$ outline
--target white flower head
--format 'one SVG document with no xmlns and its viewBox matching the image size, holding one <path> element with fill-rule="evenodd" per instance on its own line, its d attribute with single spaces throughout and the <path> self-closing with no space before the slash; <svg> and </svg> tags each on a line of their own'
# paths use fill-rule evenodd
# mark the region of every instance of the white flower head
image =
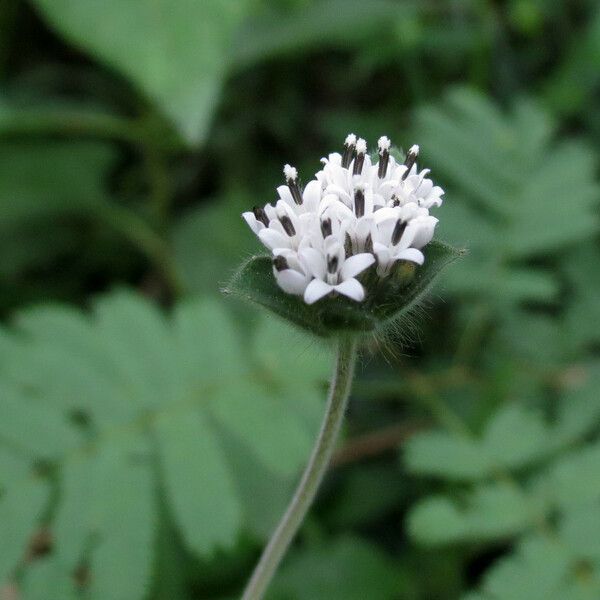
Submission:
<svg viewBox="0 0 600 600">
<path fill-rule="evenodd" d="M 241 215 L 273 256 L 273 273 L 279 287 L 286 293 L 301 296 L 308 305 L 329 296 L 340 295 L 359 303 L 369 297 L 370 289 L 365 286 L 365 272 L 372 271 L 369 281 L 391 277 L 397 261 L 407 261 L 420 265 L 426 260 L 422 250 L 432 240 L 438 219 L 428 213 L 430 209 L 441 205 L 444 191 L 429 179 L 429 169 L 418 170 L 419 145 L 410 146 L 403 164 L 399 164 L 391 154 L 392 142 L 387 136 L 380 137 L 377 143 L 378 162 L 374 164 L 367 152 L 367 141 L 351 133 L 345 139 L 342 153 L 333 153 L 322 159 L 323 168 L 302 189 L 296 167 L 286 164 L 283 170 L 285 184 L 277 188 L 279 199 L 273 204 L 257 207 Z"/>
</svg>

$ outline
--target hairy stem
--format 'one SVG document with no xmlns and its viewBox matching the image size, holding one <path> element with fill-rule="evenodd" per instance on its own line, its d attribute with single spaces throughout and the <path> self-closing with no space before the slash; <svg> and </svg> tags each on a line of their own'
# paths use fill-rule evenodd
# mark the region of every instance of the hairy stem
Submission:
<svg viewBox="0 0 600 600">
<path fill-rule="evenodd" d="M 330 386 L 326 410 L 320 431 L 307 466 L 296 491 L 284 515 L 273 534 L 260 559 L 244 592 L 242 600 L 261 600 L 267 588 L 289 546 L 301 525 L 315 497 L 329 465 L 342 423 L 350 393 L 357 353 L 357 342 L 353 339 L 341 339 L 339 343 L 335 368 Z"/>
</svg>

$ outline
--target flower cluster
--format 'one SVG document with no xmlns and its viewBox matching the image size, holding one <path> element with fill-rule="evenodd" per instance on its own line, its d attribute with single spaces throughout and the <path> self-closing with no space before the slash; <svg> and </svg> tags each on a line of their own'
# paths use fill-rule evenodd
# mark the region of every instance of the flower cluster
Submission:
<svg viewBox="0 0 600 600">
<path fill-rule="evenodd" d="M 350 133 L 345 141 L 343 154 L 333 153 L 322 159 L 323 167 L 302 190 L 299 182 L 297 170 L 288 164 L 284 168 L 285 185 L 278 187 L 279 198 L 276 203 L 258 207 L 241 215 L 273 256 L 273 272 L 279 287 L 287 293 L 303 296 L 305 302 L 311 304 L 331 294 L 338 293 L 359 302 L 365 299 L 365 288 L 357 277 L 372 266 L 380 280 L 393 274 L 395 264 L 400 261 L 422 264 L 425 258 L 421 250 L 432 238 L 438 220 L 429 214 L 429 209 L 442 203 L 443 190 L 428 179 L 429 169 L 418 170 L 416 160 L 420 149 L 415 145 L 410 148 L 403 163 L 398 163 L 390 153 L 391 141 L 385 136 L 378 139 L 378 160 L 374 163 L 368 154 L 366 141 Z"/>
</svg>

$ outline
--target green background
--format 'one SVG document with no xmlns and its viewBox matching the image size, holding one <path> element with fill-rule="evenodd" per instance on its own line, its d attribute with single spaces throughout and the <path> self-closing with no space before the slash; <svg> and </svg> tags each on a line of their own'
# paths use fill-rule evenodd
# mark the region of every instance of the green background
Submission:
<svg viewBox="0 0 600 600">
<path fill-rule="evenodd" d="M 270 590 L 269 600 L 597 600 L 600 596 L 600 182 L 600 4 L 594 0 L 369 0 L 4 0 L 0 10 L 0 600 L 235 600 L 294 487 L 318 427 L 331 363 L 331 349 L 272 317 L 221 296 L 219 288 L 260 245 L 239 217 L 242 210 L 274 200 L 284 162 L 296 165 L 306 182 L 351 130 L 373 143 L 385 133 L 402 149 L 417 143 L 435 182 L 447 190 L 436 237 L 470 252 L 445 272 L 428 298 L 394 336 L 370 341 L 360 364 L 342 442 L 320 496 Z"/>
</svg>

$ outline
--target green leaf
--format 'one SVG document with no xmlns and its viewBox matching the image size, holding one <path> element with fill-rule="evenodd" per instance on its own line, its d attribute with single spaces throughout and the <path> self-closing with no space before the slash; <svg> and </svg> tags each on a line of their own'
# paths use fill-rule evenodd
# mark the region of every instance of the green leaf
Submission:
<svg viewBox="0 0 600 600">
<path fill-rule="evenodd" d="M 581 244 L 581 245 L 573 251 L 563 257 L 563 267 L 570 285 L 565 324 L 574 343 L 584 347 L 594 343 L 600 341 L 600 307 L 597 300 L 600 293 L 600 276 L 598 266 L 600 262 L 600 251 L 597 244 L 593 243 Z"/>
<path fill-rule="evenodd" d="M 585 29 L 570 40 L 570 46 L 564 54 L 563 58 L 557 69 L 552 69 L 549 79 L 546 83 L 544 91 L 545 99 L 553 109 L 565 115 L 572 116 L 585 109 L 586 105 L 593 98 L 599 83 L 598 70 L 600 66 L 600 10 L 596 9 L 593 14 L 586 16 Z"/>
<path fill-rule="evenodd" d="M 578 449 L 562 457 L 549 471 L 545 484 L 547 493 L 558 506 L 563 508 L 580 507 L 600 500 L 600 480 L 597 476 L 600 465 L 600 441 L 580 449 Z"/>
<path fill-rule="evenodd" d="M 499 350 L 516 361 L 522 361 L 540 368 L 560 367 L 568 363 L 573 358 L 576 351 L 576 346 L 562 319 L 546 314 L 536 314 L 524 309 L 516 309 L 505 316 L 498 329 Z"/>
<path fill-rule="evenodd" d="M 17 275 L 26 269 L 46 265 L 60 256 L 67 255 L 80 240 L 78 232 L 72 227 L 67 227 L 60 221 L 68 217 L 89 216 L 106 202 L 105 178 L 115 159 L 114 149 L 106 143 L 82 141 L 48 141 L 0 141 L 0 253 L 4 259 L 0 262 L 0 274 L 8 277 Z"/>
<path fill-rule="evenodd" d="M 402 577 L 395 564 L 376 547 L 358 538 L 342 536 L 329 543 L 292 554 L 275 579 L 268 595 L 269 600 L 365 600 L 393 600 L 399 596 L 402 585 Z"/>
<path fill-rule="evenodd" d="M 233 482 L 233 475 L 230 471 L 218 442 L 204 416 L 200 411 L 186 411 L 175 415 L 165 415 L 157 421 L 156 426 L 158 440 L 161 447 L 162 462 L 166 491 L 174 519 L 189 546 L 202 555 L 208 553 L 215 547 L 230 545 L 241 526 L 242 511 Z M 193 456 L 203 457 L 200 465 L 189 458 Z M 206 515 L 201 520 L 200 515 Z"/>
<path fill-rule="evenodd" d="M 49 489 L 44 483 L 38 480 L 30 473 L 22 473 L 21 478 L 8 481 L 7 489 L 0 497 L 0 538 L 2 542 L 2 552 L 0 552 L 0 586 L 5 583 L 15 567 L 25 555 L 25 548 L 36 527 L 49 498 Z"/>
<path fill-rule="evenodd" d="M 600 567 L 600 512 L 596 503 L 592 503 L 567 512 L 562 518 L 558 527 L 558 533 L 561 540 L 569 549 L 572 554 L 580 559 L 596 562 Z"/>
<path fill-rule="evenodd" d="M 412 472 L 425 475 L 437 476 L 449 479 L 468 480 L 476 480 L 484 477 L 489 473 L 490 465 L 488 457 L 483 454 L 477 440 L 452 435 L 448 433 L 439 431 L 433 431 L 419 434 L 410 439 L 405 446 L 404 459 L 408 467 Z"/>
<path fill-rule="evenodd" d="M 390 0 L 370 0 L 368 6 L 360 0 L 326 0 L 307 3 L 296 10 L 284 12 L 278 7 L 267 10 L 253 18 L 249 19 L 237 37 L 234 49 L 235 67 L 239 69 L 262 60 L 283 54 L 298 53 L 320 47 L 334 47 L 339 46 L 347 48 L 351 45 L 358 46 L 371 36 L 382 36 L 382 30 L 387 29 L 391 31 L 398 14 L 397 4 Z"/>
<path fill-rule="evenodd" d="M 579 440 L 596 428 L 600 415 L 600 395 L 598 391 L 600 387 L 600 364 L 596 363 L 586 364 L 574 370 L 574 380 L 564 392 L 557 407 L 557 423 L 552 434 L 556 446 L 571 444 Z"/>
<path fill-rule="evenodd" d="M 213 301 L 191 301 L 178 305 L 168 317 L 136 294 L 120 292 L 97 301 L 92 315 L 61 307 L 34 308 L 18 317 L 16 331 L 1 335 L 0 377 L 6 393 L 0 406 L 0 466 L 7 466 L 0 478 L 0 534 L 11 540 L 0 558 L 4 578 L 14 569 L 47 502 L 49 490 L 46 479 L 30 480 L 29 465 L 42 459 L 56 477 L 56 505 L 49 525 L 54 537 L 53 553 L 63 574 L 56 574 L 57 583 L 70 589 L 70 575 L 85 561 L 90 570 L 87 594 L 92 600 L 117 597 L 142 598 L 152 579 L 159 490 L 163 490 L 170 516 L 187 547 L 203 557 L 233 546 L 244 531 L 265 536 L 285 499 L 276 499 L 277 513 L 267 515 L 274 485 L 285 495 L 305 462 L 318 425 L 316 415 L 322 405 L 322 382 L 330 361 L 318 352 L 297 358 L 307 348 L 307 337 L 272 320 L 258 322 L 253 338 L 242 341 L 225 309 Z M 251 520 L 262 511 L 259 524 Z M 27 459 L 15 458 L 15 449 Z M 293 378 L 286 374 L 293 365 Z"/>
<path fill-rule="evenodd" d="M 252 201 L 239 193 L 235 196 L 212 200 L 208 206 L 202 206 L 182 216 L 176 225 L 172 234 L 175 258 L 190 291 L 203 294 L 218 293 L 219 288 L 239 264 L 240 256 L 250 255 L 254 248 L 254 240 L 248 235 L 246 223 L 239 216 Z M 207 253 L 207 247 L 203 240 L 211 240 L 211 252 Z"/>
<path fill-rule="evenodd" d="M 188 143 L 198 144 L 205 138 L 227 69 L 229 48 L 236 30 L 246 10 L 247 2 L 243 0 L 232 2 L 225 0 L 186 0 L 175 2 L 156 0 L 150 3 L 143 0 L 96 2 L 92 0 L 35 0 L 36 5 L 52 26 L 75 44 L 123 74 L 151 98 L 172 121 Z"/>
<path fill-rule="evenodd" d="M 88 592 L 92 598 L 141 598 L 151 579 L 156 512 L 155 483 L 150 443 L 141 436 L 137 439 L 132 435 L 105 445 L 100 451 L 94 466 L 92 500 L 88 510 L 89 521 L 79 526 L 89 526 L 88 535 L 96 537 L 89 567 L 92 574 Z M 128 569 L 122 569 L 125 563 Z"/>
<path fill-rule="evenodd" d="M 462 255 L 462 252 L 440 242 L 432 242 L 425 249 L 426 262 L 412 273 L 412 267 L 408 266 L 411 274 L 406 283 L 403 279 L 388 282 L 375 293 L 367 294 L 367 299 L 361 303 L 357 303 L 343 297 L 329 298 L 308 306 L 300 297 L 286 294 L 278 287 L 273 276 L 271 258 L 262 256 L 252 257 L 245 262 L 224 289 L 224 293 L 236 296 L 269 309 L 276 314 L 307 330 L 324 337 L 335 335 L 341 332 L 368 333 L 386 329 L 403 316 L 414 306 L 429 289 L 438 273 L 446 266 Z"/>
<path fill-rule="evenodd" d="M 513 403 L 504 406 L 489 422 L 484 434 L 483 443 L 483 450 L 490 458 L 492 463 L 498 467 L 510 470 L 516 470 L 528 466 L 544 456 L 553 448 L 552 441 L 552 435 L 541 415 L 525 408 L 521 404 Z"/>
<path fill-rule="evenodd" d="M 487 594 L 485 598 L 501 598 L 505 600 L 516 600 L 526 598 L 533 600 L 545 600 L 549 598 L 557 598 L 554 594 L 568 575 L 570 566 L 569 556 L 558 543 L 553 543 L 547 539 L 534 538 L 523 541 L 516 555 L 500 562 L 486 574 L 483 590 Z"/>
<path fill-rule="evenodd" d="M 9 142 L 3 141 L 0 145 L 0 227 L 14 227 L 36 218 L 46 218 L 74 214 L 82 214 L 107 197 L 102 188 L 104 183 L 102 178 L 114 161 L 113 149 L 105 143 L 83 141 Z"/>
<path fill-rule="evenodd" d="M 507 404 L 494 414 L 480 438 L 468 437 L 438 431 L 421 433 L 409 441 L 406 447 L 405 459 L 410 470 L 416 473 L 431 475 L 450 480 L 475 481 L 493 476 L 499 469 L 516 470 L 529 466 L 552 452 L 556 449 L 556 441 L 551 430 L 540 415 L 517 404 Z"/>
<path fill-rule="evenodd" d="M 563 539 L 538 535 L 523 540 L 515 553 L 497 563 L 485 574 L 481 598 L 485 600 L 521 600 L 525 598 L 533 600 L 592 600 L 600 595 L 600 572 L 596 565 L 581 562 L 576 554 L 572 554 Z"/>
<path fill-rule="evenodd" d="M 558 255 L 566 246 L 578 244 L 599 229 L 594 207 L 600 195 L 594 169 L 593 153 L 581 142 L 568 140 L 560 143 L 552 142 L 555 125 L 540 107 L 528 100 L 516 101 L 507 113 L 479 93 L 461 88 L 452 90 L 439 105 L 422 108 L 418 111 L 414 135 L 452 200 L 444 206 L 444 215 L 440 222 L 440 233 L 452 243 L 469 248 L 469 255 L 447 280 L 448 287 L 457 293 L 473 295 L 501 308 L 513 306 L 524 300 L 549 301 L 559 291 L 554 275 L 541 267 L 532 267 L 527 262 L 534 258 Z"/>
<path fill-rule="evenodd" d="M 490 416 L 480 436 L 462 437 L 441 432 L 426 432 L 409 441 L 406 456 L 409 468 L 416 472 L 462 483 L 460 487 L 453 486 L 447 493 L 425 497 L 413 507 L 408 516 L 408 530 L 417 541 L 430 546 L 507 541 L 514 537 L 516 550 L 510 550 L 487 571 L 481 589 L 466 596 L 464 600 L 519 600 L 526 598 L 561 600 L 592 600 L 600 591 L 600 546 L 597 541 L 600 524 L 600 489 L 596 475 L 600 467 L 600 447 L 595 437 L 593 443 L 584 443 L 589 435 L 598 429 L 598 366 L 593 364 L 578 367 L 570 376 L 569 387 L 555 400 L 551 419 L 520 404 L 508 402 Z"/>
<path fill-rule="evenodd" d="M 12 447 L 27 453 L 31 453 L 40 458 L 51 458 L 59 452 L 72 448 L 82 442 L 79 432 L 70 427 L 66 416 L 56 412 L 37 399 L 24 399 L 17 387 L 0 384 L 0 394 L 2 398 L 0 405 L 0 434 L 5 443 L 11 444 Z"/>
<path fill-rule="evenodd" d="M 528 497 L 509 485 L 499 484 L 490 484 L 476 488 L 462 505 L 442 496 L 429 497 L 418 504 L 410 511 L 408 525 L 410 532 L 419 542 L 430 545 L 440 545 L 457 542 L 502 539 L 510 537 L 529 528 L 534 521 L 537 509 Z"/>
<path fill-rule="evenodd" d="M 26 600 L 48 600 L 48 598 L 59 598 L 62 600 L 75 600 L 77 597 L 72 581 L 65 576 L 64 570 L 59 563 L 54 557 L 47 557 L 35 560 L 31 566 L 29 566 L 19 587 L 22 597 Z"/>
</svg>

